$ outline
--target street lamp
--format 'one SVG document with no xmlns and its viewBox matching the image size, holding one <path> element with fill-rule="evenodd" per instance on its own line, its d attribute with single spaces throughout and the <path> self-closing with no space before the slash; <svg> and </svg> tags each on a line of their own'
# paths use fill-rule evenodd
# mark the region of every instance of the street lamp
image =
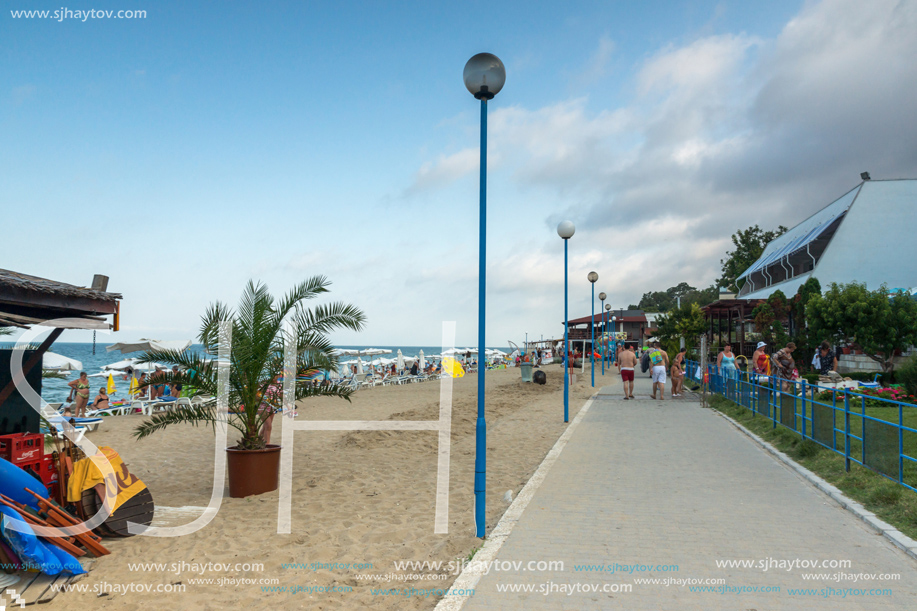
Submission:
<svg viewBox="0 0 917 611">
<path fill-rule="evenodd" d="M 600 292 L 599 297 L 601 303 L 600 306 L 600 317 L 602 320 L 602 326 L 603 336 L 604 336 L 605 330 L 605 321 L 604 302 L 607 296 L 605 292 Z M 602 374 L 604 377 L 605 371 L 605 346 L 604 337 L 600 339 L 602 367 Z"/>
<path fill-rule="evenodd" d="M 612 331 L 614 339 L 614 352 L 613 357 L 616 361 L 617 355 L 617 340 L 616 333 L 617 335 L 616 323 L 617 317 L 612 315 Z"/>
<path fill-rule="evenodd" d="M 595 355 L 594 347 L 595 336 L 594 323 L 595 323 L 594 316 L 594 302 L 595 296 L 594 289 L 594 285 L 598 278 L 598 274 L 593 271 L 589 273 L 587 277 L 592 286 L 591 311 L 591 369 L 592 367 L 591 376 L 591 384 L 594 389 L 594 353 Z"/>
<path fill-rule="evenodd" d="M 463 71 L 464 84 L 471 94 L 481 102 L 480 139 L 479 241 L 479 302 L 478 325 L 478 352 L 480 360 L 485 353 L 486 223 L 487 100 L 491 99 L 502 89 L 505 82 L 505 68 L 501 60 L 494 55 L 487 53 L 479 53 L 468 60 Z M 475 479 L 474 483 L 476 536 L 485 537 L 486 467 L 485 379 L 486 366 L 478 366 L 478 385 L 476 435 Z"/>
<path fill-rule="evenodd" d="M 605 305 L 606 326 L 607 326 L 608 320 L 608 316 L 610 312 L 611 308 L 611 304 L 610 303 Z M 614 334 L 612 333 L 610 336 L 614 342 Z M 613 354 L 612 355 L 613 359 L 617 355 Z M 612 364 L 609 364 L 609 368 L 610 366 Z M 611 330 L 614 332 L 614 329 Z"/>
<path fill-rule="evenodd" d="M 568 345 L 569 347 L 568 331 L 569 333 L 568 310 L 568 298 L 567 294 L 568 278 L 568 240 L 575 234 L 575 225 L 570 221 L 563 221 L 558 225 L 557 230 L 558 235 L 564 240 L 564 296 L 565 318 L 564 369 L 564 421 L 566 424 L 569 420 L 569 371 L 570 367 Z"/>
</svg>

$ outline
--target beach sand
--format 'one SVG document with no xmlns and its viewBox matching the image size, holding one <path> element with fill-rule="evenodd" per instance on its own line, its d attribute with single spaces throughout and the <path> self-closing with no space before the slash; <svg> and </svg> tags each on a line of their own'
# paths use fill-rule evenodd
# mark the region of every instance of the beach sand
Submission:
<svg viewBox="0 0 917 611">
<path fill-rule="evenodd" d="M 136 537 L 104 540 L 113 553 L 94 562 L 90 574 L 80 582 L 91 591 L 61 593 L 48 605 L 52 608 L 133 609 L 288 609 L 432 609 L 441 596 L 372 594 L 371 589 L 446 589 L 456 575 L 430 569 L 395 571 L 394 561 L 460 561 L 483 543 L 474 535 L 473 492 L 477 377 L 473 374 L 454 381 L 449 525 L 449 534 L 434 534 L 437 435 L 436 431 L 296 431 L 295 436 L 291 535 L 277 535 L 278 492 L 240 499 L 224 498 L 220 511 L 210 524 L 194 534 L 172 538 Z M 563 431 L 563 379 L 560 365 L 546 366 L 546 386 L 521 382 L 519 368 L 487 372 L 487 531 L 491 530 L 508 506 L 503 497 L 511 489 L 515 498 Z M 141 416 L 109 417 L 91 438 L 95 444 L 115 447 L 134 474 L 146 483 L 159 507 L 205 507 L 210 499 L 215 436 L 207 426 L 176 425 L 139 442 L 130 436 Z M 438 420 L 440 381 L 360 390 L 349 403 L 339 399 L 311 399 L 299 407 L 299 420 Z M 570 389 L 570 420 L 592 393 L 587 372 Z M 264 592 L 257 580 L 277 580 L 266 587 L 309 588 L 334 586 L 347 591 Z M 197 514 L 167 516 L 168 510 L 159 513 L 154 524 L 175 525 L 191 522 Z M 165 563 L 165 570 L 130 570 L 133 563 Z M 160 585 L 182 584 L 184 592 L 156 592 Z M 386 581 L 386 574 L 420 574 L 419 578 Z M 263 570 L 236 569 L 236 563 L 263 563 Z M 595 385 L 618 383 L 610 370 Z M 206 570 L 206 563 L 234 565 L 228 570 Z M 338 563 L 352 566 L 309 568 L 313 563 Z M 119 593 L 124 587 L 150 588 L 154 591 Z M 274 423 L 274 443 L 280 443 L 279 417 Z M 302 563 L 306 568 L 281 568 L 284 563 Z M 232 579 L 256 580 L 245 584 L 226 582 Z M 109 595 L 98 596 L 107 586 Z M 355 569 L 352 564 L 372 565 Z"/>
</svg>

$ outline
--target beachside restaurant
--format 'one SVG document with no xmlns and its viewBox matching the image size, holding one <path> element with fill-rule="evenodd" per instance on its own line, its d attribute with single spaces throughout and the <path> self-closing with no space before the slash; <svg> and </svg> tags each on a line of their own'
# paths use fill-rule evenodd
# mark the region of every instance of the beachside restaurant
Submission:
<svg viewBox="0 0 917 611">
<path fill-rule="evenodd" d="M 22 368 L 25 381 L 40 395 L 42 375 L 42 357 L 66 329 L 118 330 L 120 294 L 107 292 L 108 277 L 95 275 L 91 289 L 6 270 L 0 269 L 0 328 L 15 329 L 28 329 L 34 325 L 50 327 L 51 331 L 37 348 L 24 351 Z M 39 433 L 40 423 L 38 414 L 17 391 L 11 373 L 12 346 L 0 350 L 0 435 L 25 432 Z M 110 315 L 113 322 L 107 322 Z"/>
<path fill-rule="evenodd" d="M 761 299 L 736 299 L 720 299 L 702 308 L 707 325 L 706 333 L 708 350 L 708 358 L 714 359 L 726 343 L 730 343 L 735 353 L 750 358 L 756 349 L 756 345 L 759 340 L 752 334 L 754 330 L 754 319 L 751 313 L 757 305 L 765 301 Z"/>
<path fill-rule="evenodd" d="M 613 309 L 607 312 L 607 320 L 603 321 L 600 313 L 596 312 L 593 323 L 593 315 L 569 320 L 569 339 L 577 349 L 582 346 L 584 352 L 592 348 L 593 328 L 597 344 L 603 332 L 624 332 L 626 336 L 625 345 L 632 345 L 637 349 L 645 339 L 649 326 L 647 317 L 642 310 Z M 617 319 L 614 321 L 610 320 L 613 315 Z"/>
</svg>

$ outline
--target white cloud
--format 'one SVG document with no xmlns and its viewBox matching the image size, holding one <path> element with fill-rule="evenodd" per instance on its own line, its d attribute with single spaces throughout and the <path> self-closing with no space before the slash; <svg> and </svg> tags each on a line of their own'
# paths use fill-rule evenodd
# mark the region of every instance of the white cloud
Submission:
<svg viewBox="0 0 917 611">
<path fill-rule="evenodd" d="M 480 166 L 479 158 L 480 152 L 478 148 L 469 148 L 450 155 L 440 155 L 436 162 L 425 162 L 417 172 L 412 183 L 405 191 L 405 196 L 410 196 L 433 189 L 444 187 L 467 175 L 477 171 Z"/>
<path fill-rule="evenodd" d="M 576 254 L 571 254 L 571 274 L 585 274 L 593 266 L 617 303 L 635 302 L 644 291 L 663 289 L 683 281 L 703 287 L 715 280 L 733 232 L 757 223 L 767 228 L 794 224 L 856 185 L 861 170 L 870 170 L 874 178 L 913 177 L 917 161 L 917 122 L 912 121 L 917 99 L 917 3 L 888 0 L 866 3 L 855 0 L 827 0 L 806 5 L 772 41 L 741 33 L 703 37 L 680 46 L 668 45 L 636 67 L 634 100 L 627 105 L 594 110 L 595 102 L 579 98 L 530 109 L 520 105 L 496 110 L 491 116 L 492 147 L 498 151 L 515 197 L 524 201 L 540 198 L 555 203 L 538 209 L 550 227 L 566 217 L 577 223 Z M 563 280 L 555 245 L 546 245 L 500 261 L 491 272 L 492 290 L 515 295 L 522 304 L 526 296 L 555 290 Z M 442 174 L 448 174 L 448 160 L 440 160 Z"/>
</svg>

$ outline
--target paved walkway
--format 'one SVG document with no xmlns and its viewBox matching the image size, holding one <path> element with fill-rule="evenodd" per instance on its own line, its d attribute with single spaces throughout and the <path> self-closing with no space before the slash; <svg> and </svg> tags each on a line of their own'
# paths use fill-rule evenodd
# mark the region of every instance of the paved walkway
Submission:
<svg viewBox="0 0 917 611">
<path fill-rule="evenodd" d="M 708 609 L 766 610 L 779 609 L 917 609 L 917 564 L 768 454 L 711 410 L 703 409 L 693 397 L 673 400 L 651 401 L 649 379 L 638 374 L 635 401 L 624 401 L 620 381 L 602 389 L 496 557 L 504 569 L 506 561 L 523 563 L 520 569 L 492 570 L 481 579 L 463 610 Z M 832 581 L 823 577 L 805 581 L 802 574 L 898 574 L 899 581 Z M 846 568 L 759 568 L 758 562 L 801 561 L 849 562 Z M 631 592 L 562 592 L 576 583 L 613 589 L 625 584 L 633 587 Z M 564 570 L 526 571 L 528 561 L 564 561 Z M 707 593 L 673 581 L 721 579 Z M 754 568 L 718 567 L 717 561 L 753 560 Z M 842 593 L 847 589 L 891 589 L 891 595 Z M 534 587 L 531 593 L 504 591 L 510 585 Z M 576 565 L 606 565 L 578 572 Z M 792 593 L 791 589 L 812 589 L 810 594 Z M 639 583 L 645 579 L 659 579 L 658 584 Z"/>
</svg>

